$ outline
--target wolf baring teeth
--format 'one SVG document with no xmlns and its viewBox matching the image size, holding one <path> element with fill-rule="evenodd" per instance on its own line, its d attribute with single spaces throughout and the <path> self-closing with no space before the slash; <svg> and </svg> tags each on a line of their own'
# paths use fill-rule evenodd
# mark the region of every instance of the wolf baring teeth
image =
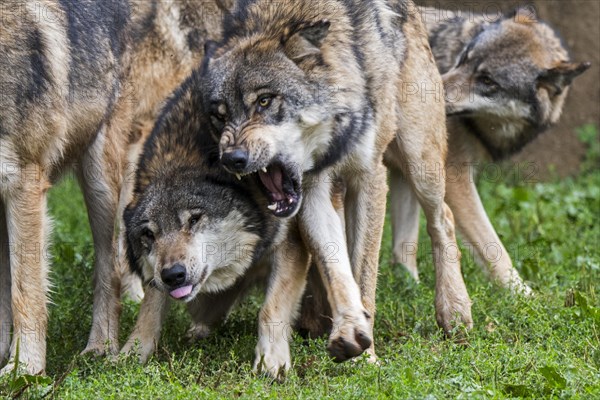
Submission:
<svg viewBox="0 0 600 400">
<path fill-rule="evenodd" d="M 417 81 L 441 86 L 441 79 L 433 61 L 424 28 L 411 1 L 285 1 L 240 1 L 223 23 L 223 40 L 207 43 L 201 77 L 204 112 L 210 115 L 213 137 L 218 141 L 221 164 L 231 174 L 248 174 L 262 189 L 268 201 L 268 208 L 275 216 L 287 218 L 297 215 L 301 233 L 319 267 L 333 310 L 333 323 L 337 328 L 330 337 L 329 350 L 338 362 L 357 355 L 366 349 L 374 357 L 372 324 L 375 311 L 375 286 L 387 191 L 383 154 L 392 139 L 397 138 L 394 147 L 404 167 L 412 164 L 443 165 L 446 151 L 445 106 L 434 97 L 422 101 L 421 96 L 400 96 L 404 83 Z M 437 282 L 436 309 L 438 323 L 448 332 L 459 322 L 471 326 L 470 301 L 461 275 L 459 258 L 449 259 L 442 256 L 443 249 L 455 244 L 452 213 L 444 203 L 444 184 L 433 177 L 408 176 L 426 213 L 429 232 L 438 255 L 436 259 Z M 344 187 L 345 227 L 331 202 L 332 184 L 339 180 Z M 333 261 L 327 252 L 327 244 L 334 244 L 341 250 Z"/>
</svg>

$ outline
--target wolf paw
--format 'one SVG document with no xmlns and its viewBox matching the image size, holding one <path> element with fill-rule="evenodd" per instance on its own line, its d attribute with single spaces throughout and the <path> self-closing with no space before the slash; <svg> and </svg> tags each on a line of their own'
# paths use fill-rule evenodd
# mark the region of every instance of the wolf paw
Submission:
<svg viewBox="0 0 600 400">
<path fill-rule="evenodd" d="M 188 330 L 186 334 L 186 339 L 187 337 L 189 343 L 194 343 L 201 340 L 206 339 L 211 333 L 210 327 L 202 323 L 193 323 L 189 330 Z"/>
<path fill-rule="evenodd" d="M 156 347 L 153 341 L 144 340 L 138 337 L 130 337 L 127 342 L 123 347 L 120 352 L 121 354 L 126 355 L 137 355 L 141 364 L 145 364 L 151 356 L 155 351 Z"/>
<path fill-rule="evenodd" d="M 90 355 L 94 356 L 99 357 L 107 355 L 113 355 L 118 352 L 118 348 L 116 344 L 112 344 L 112 342 L 108 340 L 104 342 L 100 341 L 95 341 L 88 343 L 86 347 L 80 354 L 83 355 Z"/>
<path fill-rule="evenodd" d="M 447 336 L 453 336 L 454 330 L 462 324 L 466 329 L 470 330 L 473 326 L 473 320 L 471 314 L 471 302 L 465 290 L 465 294 L 461 296 L 456 293 L 449 294 L 441 292 L 436 295 L 436 319 L 438 324 L 444 331 Z"/>
<path fill-rule="evenodd" d="M 339 323 L 334 322 L 333 331 L 329 338 L 328 351 L 333 358 L 335 362 L 342 362 L 361 354 L 372 345 L 372 339 L 370 333 L 370 325 L 368 321 L 369 315 L 365 312 L 361 312 L 358 316 L 342 315 Z"/>
<path fill-rule="evenodd" d="M 287 372 L 291 367 L 291 358 L 288 341 L 284 340 L 280 340 L 274 341 L 267 338 L 261 338 L 258 343 L 256 349 L 256 357 L 254 362 L 253 371 L 259 374 L 265 373 L 274 379 L 279 381 L 283 381 Z"/>
<path fill-rule="evenodd" d="M 17 370 L 17 375 L 40 375 L 44 374 L 44 368 L 41 366 L 33 366 L 29 364 L 19 363 Z M 0 377 L 9 375 L 14 373 L 15 369 L 15 362 L 11 359 L 6 366 L 0 369 Z"/>
</svg>

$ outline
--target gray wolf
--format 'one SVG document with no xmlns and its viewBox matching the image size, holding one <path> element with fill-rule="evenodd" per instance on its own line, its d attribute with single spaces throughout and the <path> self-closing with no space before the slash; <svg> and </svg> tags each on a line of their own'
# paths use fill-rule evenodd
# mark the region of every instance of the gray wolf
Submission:
<svg viewBox="0 0 600 400">
<path fill-rule="evenodd" d="M 135 169 L 145 141 L 148 137 L 168 96 L 190 75 L 194 67 L 199 64 L 204 54 L 204 41 L 210 39 L 220 38 L 222 14 L 231 6 L 228 0 L 199 1 L 193 0 L 163 1 L 155 0 L 132 0 L 131 41 L 131 87 L 135 90 L 136 101 L 132 108 L 133 121 L 129 139 L 127 169 L 121 197 L 121 211 L 131 199 L 135 174 Z M 144 296 L 139 277 L 130 272 L 125 255 L 125 240 L 121 232 L 119 243 L 120 264 L 122 273 L 122 294 L 138 301 Z"/>
<path fill-rule="evenodd" d="M 411 1 L 353 1 L 301 2 L 240 1 L 224 21 L 223 37 L 218 43 L 207 43 L 202 78 L 203 110 L 210 115 L 212 135 L 219 141 L 221 163 L 225 169 L 245 182 L 258 184 L 262 187 L 272 213 L 281 218 L 297 217 L 301 234 L 319 268 L 333 312 L 333 324 L 338 328 L 330 335 L 328 349 L 335 359 L 341 361 L 357 355 L 366 349 L 374 359 L 373 326 L 378 259 L 384 219 L 387 188 L 383 154 L 388 147 L 394 165 L 406 173 L 410 165 L 425 165 L 429 171 L 444 163 L 447 145 L 444 104 L 439 96 L 409 96 L 405 89 L 409 82 L 422 82 L 432 88 L 441 87 L 441 79 L 430 52 L 426 32 L 417 14 L 408 11 L 415 6 Z M 460 254 L 445 258 L 444 249 L 456 246 L 452 213 L 444 201 L 445 183 L 433 175 L 406 175 L 426 215 L 435 254 L 436 278 L 436 319 L 446 332 L 452 331 L 457 322 L 472 326 L 470 302 L 460 270 Z M 345 224 L 331 202 L 332 182 L 342 181 Z"/>
<path fill-rule="evenodd" d="M 129 5 L 125 0 L 107 2 L 42 0 L 38 1 L 9 1 L 2 3 L 2 28 L 0 35 L 0 157 L 2 164 L 0 174 L 0 237 L 1 247 L 0 282 L 0 327 L 12 326 L 12 340 L 0 342 L 0 362 L 9 361 L 0 374 L 6 374 L 18 365 L 31 374 L 44 373 L 46 361 L 47 300 L 49 283 L 47 247 L 51 226 L 46 210 L 47 191 L 63 172 L 74 168 L 84 193 L 95 247 L 93 324 L 85 352 L 117 351 L 119 304 L 119 274 L 115 267 L 115 248 L 114 231 L 124 159 L 123 150 L 129 130 L 129 108 L 131 101 L 127 96 Z"/>
<path fill-rule="evenodd" d="M 460 172 L 445 175 L 446 189 L 445 200 L 452 210 L 460 233 L 474 247 L 477 262 L 501 285 L 523 294 L 530 294 L 531 290 L 522 280 L 484 210 L 475 185 L 478 167 L 488 162 L 498 162 L 516 153 L 559 119 L 572 80 L 588 68 L 590 63 L 572 63 L 557 34 L 546 24 L 538 20 L 532 7 L 523 7 L 495 20 L 483 15 L 462 15 L 430 8 L 419 8 L 427 27 L 430 44 L 446 88 L 446 108 L 449 142 L 447 170 Z M 416 262 L 420 209 L 418 199 L 403 171 L 396 167 L 393 151 L 388 150 L 385 159 L 390 170 L 391 202 L 391 216 L 393 235 L 393 253 L 395 262 L 404 265 L 417 281 L 418 271 Z M 307 290 L 303 300 L 302 315 L 297 325 L 299 330 L 311 337 L 319 337 L 330 329 L 330 312 L 318 272 L 311 268 Z"/>
<path fill-rule="evenodd" d="M 499 162 L 516 153 L 559 119 L 570 85 L 575 77 L 587 70 L 589 63 L 573 63 L 557 34 L 546 24 L 538 20 L 533 7 L 521 7 L 495 21 L 483 15 L 462 16 L 444 12 L 448 19 L 441 19 L 439 10 L 421 9 L 429 34 L 429 40 L 446 89 L 446 108 L 449 137 L 445 199 L 454 214 L 459 232 L 474 248 L 477 261 L 495 282 L 516 292 L 528 294 L 532 291 L 523 281 L 512 264 L 509 254 L 494 229 L 483 207 L 475 185 L 478 168 L 488 162 Z M 416 244 L 418 240 L 418 225 L 419 205 L 402 172 L 391 167 L 390 178 L 394 245 L 393 250 L 395 262 L 404 264 L 417 281 Z M 489 251 L 491 245 L 495 251 Z"/>
<path fill-rule="evenodd" d="M 268 281 L 265 302 L 259 315 L 259 337 L 255 367 L 278 378 L 291 366 L 288 326 L 293 322 L 304 287 L 308 265 L 308 254 L 293 223 L 275 217 L 268 208 L 268 202 L 258 185 L 242 183 L 220 168 L 218 145 L 210 135 L 208 118 L 198 111 L 202 105 L 199 77 L 196 71 L 171 97 L 142 150 L 131 201 L 124 212 L 126 246 L 129 263 L 144 279 L 145 293 L 136 325 L 122 352 L 137 354 L 143 362 L 155 351 L 170 298 L 186 302 L 194 324 L 189 334 L 194 338 L 206 337 L 213 327 L 224 319 L 233 305 L 252 284 Z M 281 322 L 281 327 L 272 329 L 271 321 Z"/>
</svg>

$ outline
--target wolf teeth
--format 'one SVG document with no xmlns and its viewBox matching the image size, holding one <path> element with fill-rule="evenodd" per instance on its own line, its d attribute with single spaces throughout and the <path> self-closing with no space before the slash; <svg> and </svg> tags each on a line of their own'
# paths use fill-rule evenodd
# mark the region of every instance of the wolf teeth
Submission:
<svg viewBox="0 0 600 400">
<path fill-rule="evenodd" d="M 288 200 L 288 204 L 292 204 L 294 201 L 294 199 L 290 198 Z"/>
<path fill-rule="evenodd" d="M 263 173 L 267 173 L 267 168 L 265 167 L 263 167 L 262 170 Z"/>
<path fill-rule="evenodd" d="M 276 211 L 278 207 L 277 204 L 278 203 L 273 203 L 269 205 L 268 206 L 267 208 L 272 211 Z"/>
<path fill-rule="evenodd" d="M 237 179 L 241 181 L 242 180 L 242 176 L 238 173 L 234 174 L 236 175 Z"/>
</svg>

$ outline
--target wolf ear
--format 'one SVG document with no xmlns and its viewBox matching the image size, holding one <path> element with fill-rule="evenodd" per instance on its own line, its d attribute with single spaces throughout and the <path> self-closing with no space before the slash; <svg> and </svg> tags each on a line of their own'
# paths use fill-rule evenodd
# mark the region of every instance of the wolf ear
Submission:
<svg viewBox="0 0 600 400">
<path fill-rule="evenodd" d="M 528 5 L 519 7 L 505 15 L 505 19 L 513 19 L 516 23 L 529 24 L 535 23 L 539 21 L 537 15 L 536 8 L 532 5 Z"/>
<path fill-rule="evenodd" d="M 553 90 L 556 95 L 560 94 L 565 88 L 571 84 L 574 78 L 575 78 L 587 70 L 592 64 L 588 62 L 578 63 L 563 62 L 555 67 L 544 71 L 539 75 L 538 80 L 539 85 L 547 87 Z"/>
<path fill-rule="evenodd" d="M 312 55 L 320 54 L 323 41 L 327 36 L 329 32 L 330 24 L 329 20 L 322 20 L 313 23 L 301 24 L 292 29 L 288 29 L 284 34 L 281 41 L 289 58 L 296 61 Z"/>
</svg>

